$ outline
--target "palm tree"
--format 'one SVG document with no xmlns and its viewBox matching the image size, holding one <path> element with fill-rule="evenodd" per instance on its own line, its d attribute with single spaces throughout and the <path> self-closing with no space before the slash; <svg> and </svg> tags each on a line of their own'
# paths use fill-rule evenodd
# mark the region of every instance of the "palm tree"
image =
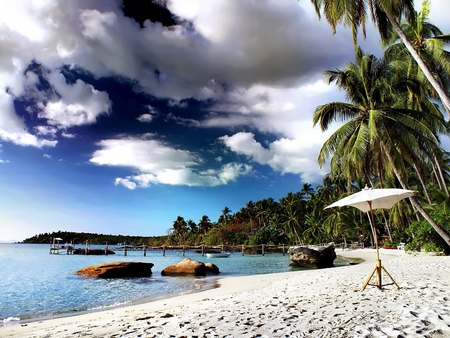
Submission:
<svg viewBox="0 0 450 338">
<path fill-rule="evenodd" d="M 197 233 L 198 228 L 197 224 L 192 220 L 190 218 L 187 222 L 187 226 L 189 230 L 190 233 L 195 234 Z"/>
<path fill-rule="evenodd" d="M 222 213 L 219 218 L 218 223 L 224 225 L 222 224 L 226 224 L 229 221 L 230 217 L 231 209 L 226 206 L 225 206 L 223 210 L 221 211 Z"/>
<path fill-rule="evenodd" d="M 211 229 L 212 225 L 210 220 L 208 216 L 204 215 L 203 215 L 198 224 L 198 226 L 201 232 L 205 235 Z"/>
<path fill-rule="evenodd" d="M 185 236 L 187 232 L 187 224 L 183 217 L 182 216 L 178 216 L 176 220 L 173 223 L 173 233 L 177 236 L 179 240 L 179 245 L 184 244 L 185 240 Z"/>
<path fill-rule="evenodd" d="M 302 186 L 301 192 L 303 195 L 305 199 L 309 199 L 315 191 L 311 184 L 307 183 L 304 183 Z"/>
<path fill-rule="evenodd" d="M 406 48 L 417 63 L 424 75 L 437 93 L 447 111 L 450 113 L 450 99 L 445 91 L 435 77 L 414 46 L 408 38 L 400 25 L 401 19 L 405 18 L 410 22 L 415 22 L 416 18 L 416 14 L 413 0 L 311 0 L 320 19 L 322 10 L 326 19 L 332 27 L 334 34 L 337 25 L 341 23 L 352 28 L 354 44 L 356 48 L 358 29 L 361 26 L 364 38 L 366 34 L 367 10 L 370 12 L 372 19 L 380 34 L 382 41 L 388 41 L 393 30 L 397 34 Z"/>
<path fill-rule="evenodd" d="M 442 31 L 436 26 L 428 22 L 429 12 L 429 0 L 422 1 L 422 8 L 420 12 L 415 14 L 417 19 L 414 22 L 406 21 L 401 22 L 401 27 L 407 38 L 414 46 L 418 53 L 426 63 L 443 88 L 448 92 L 450 85 L 450 53 L 444 49 L 444 44 L 450 42 L 450 35 L 443 35 Z M 424 76 L 419 67 L 416 71 L 417 65 L 411 57 L 397 34 L 394 31 L 389 38 L 385 41 L 385 45 L 389 47 L 386 53 L 398 53 L 401 58 L 407 58 L 411 59 L 411 70 L 417 72 L 421 80 Z"/>
<path fill-rule="evenodd" d="M 405 189 L 409 187 L 404 177 L 408 166 L 423 162 L 423 156 L 438 156 L 440 149 L 438 133 L 446 133 L 445 121 L 438 110 L 423 97 L 422 111 L 407 109 L 405 90 L 420 91 L 421 86 L 416 86 L 414 79 L 406 78 L 398 63 L 395 68 L 386 59 L 378 59 L 371 55 L 364 55 L 359 48 L 356 54 L 356 64 L 349 64 L 345 70 L 327 71 L 328 83 L 335 82 L 340 89 L 345 91 L 350 103 L 336 102 L 325 104 L 316 109 L 313 119 L 314 125 L 320 124 L 322 131 L 327 130 L 333 121 L 347 121 L 325 143 L 319 153 L 319 164 L 323 165 L 327 158 L 331 156 L 331 169 L 335 172 L 345 172 L 349 178 L 349 182 L 354 178 L 360 176 L 365 177 L 367 185 L 373 186 L 371 180 L 377 177 L 383 187 L 382 179 L 394 175 Z M 450 246 L 450 236 L 427 214 L 414 197 L 410 197 L 411 203 L 444 239 Z"/>
<path fill-rule="evenodd" d="M 285 233 L 293 243 L 296 243 L 301 245 L 303 244 L 302 239 L 300 235 L 303 231 L 302 226 L 300 222 L 300 217 L 299 210 L 294 208 L 289 208 L 285 210 L 285 220 L 282 225 Z"/>
</svg>

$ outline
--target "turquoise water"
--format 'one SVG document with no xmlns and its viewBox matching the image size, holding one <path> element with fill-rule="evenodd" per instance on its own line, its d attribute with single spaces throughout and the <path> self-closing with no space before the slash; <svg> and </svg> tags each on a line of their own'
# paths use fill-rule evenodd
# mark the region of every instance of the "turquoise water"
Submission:
<svg viewBox="0 0 450 338">
<path fill-rule="evenodd" d="M 0 244 L 0 325 L 39 317 L 72 314 L 83 311 L 99 309 L 161 298 L 171 295 L 195 291 L 205 286 L 206 282 L 215 280 L 217 276 L 199 277 L 169 277 L 161 276 L 162 269 L 183 259 L 182 253 L 169 251 L 163 257 L 161 251 L 148 251 L 146 258 L 141 251 L 129 251 L 126 257 L 121 251 L 115 255 L 87 256 L 83 255 L 49 254 L 49 245 L 41 244 Z M 242 256 L 240 252 L 234 253 L 228 258 L 209 258 L 187 251 L 185 256 L 203 262 L 212 262 L 218 266 L 221 272 L 220 277 L 284 272 L 291 271 L 289 256 L 280 254 L 252 255 Z M 129 261 L 150 262 L 154 264 L 152 277 L 143 278 L 117 279 L 90 279 L 75 275 L 74 272 L 83 267 L 114 261 Z"/>
</svg>

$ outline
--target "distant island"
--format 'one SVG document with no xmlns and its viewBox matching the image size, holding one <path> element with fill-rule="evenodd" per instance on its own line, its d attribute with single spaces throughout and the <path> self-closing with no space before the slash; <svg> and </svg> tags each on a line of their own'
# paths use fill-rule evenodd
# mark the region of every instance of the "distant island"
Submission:
<svg viewBox="0 0 450 338">
<path fill-rule="evenodd" d="M 38 234 L 32 237 L 26 239 L 21 243 L 50 243 L 53 238 L 61 238 L 66 242 L 76 244 L 83 244 L 87 242 L 90 244 L 103 244 L 108 243 L 112 244 L 123 243 L 138 245 L 144 244 L 152 246 L 164 245 L 167 236 L 155 236 L 151 237 L 141 236 L 117 235 L 107 234 L 89 233 L 79 232 L 59 231 L 57 232 Z"/>
</svg>

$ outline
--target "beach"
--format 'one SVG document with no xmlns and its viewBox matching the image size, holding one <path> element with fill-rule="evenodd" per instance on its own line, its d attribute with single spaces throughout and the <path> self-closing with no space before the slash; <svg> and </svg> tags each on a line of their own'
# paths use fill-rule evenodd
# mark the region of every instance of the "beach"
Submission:
<svg viewBox="0 0 450 338">
<path fill-rule="evenodd" d="M 380 258 L 385 268 L 401 288 L 390 285 L 383 286 L 382 290 L 370 285 L 362 292 L 361 287 L 373 269 L 375 262 L 375 249 L 342 250 L 336 249 L 337 254 L 345 257 L 365 259 L 361 264 L 334 268 L 238 277 L 218 278 L 219 287 L 146 303 L 72 316 L 43 320 L 0 327 L 0 337 L 450 337 L 450 257 L 425 254 L 410 254 L 400 250 L 380 249 Z M 383 285 L 392 282 L 383 272 Z"/>
</svg>

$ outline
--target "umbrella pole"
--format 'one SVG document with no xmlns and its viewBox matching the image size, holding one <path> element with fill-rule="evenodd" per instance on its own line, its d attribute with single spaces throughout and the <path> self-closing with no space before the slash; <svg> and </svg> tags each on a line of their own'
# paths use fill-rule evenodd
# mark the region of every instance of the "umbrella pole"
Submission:
<svg viewBox="0 0 450 338">
<path fill-rule="evenodd" d="M 370 211 L 370 215 L 369 219 L 371 226 L 374 238 L 376 250 L 376 262 L 375 267 L 363 285 L 361 291 L 364 291 L 366 287 L 369 283 L 373 275 L 376 271 L 376 284 L 370 284 L 376 286 L 380 289 L 382 288 L 382 269 L 392 281 L 395 286 L 399 289 L 399 287 L 397 284 L 387 271 L 382 265 L 379 256 L 379 252 L 377 236 L 375 226 L 375 224 L 371 201 L 368 201 Z"/>
</svg>

